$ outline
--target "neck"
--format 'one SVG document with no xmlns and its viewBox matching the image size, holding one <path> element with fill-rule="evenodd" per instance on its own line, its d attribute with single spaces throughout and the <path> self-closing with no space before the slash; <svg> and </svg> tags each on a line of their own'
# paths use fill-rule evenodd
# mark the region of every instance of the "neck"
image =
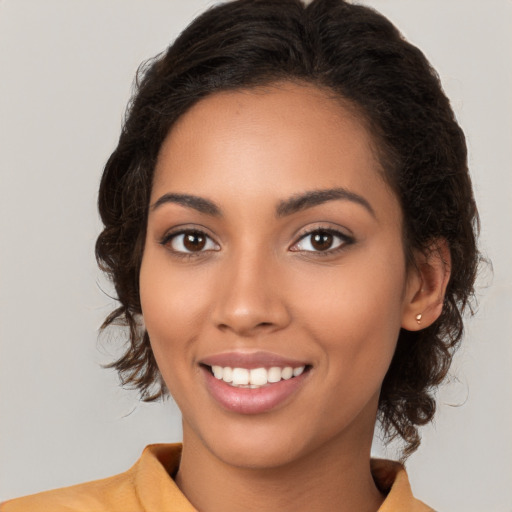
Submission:
<svg viewBox="0 0 512 512">
<path fill-rule="evenodd" d="M 186 434 L 188 429 L 184 428 L 183 453 L 176 481 L 182 491 L 196 508 L 202 512 L 248 512 L 266 510 L 278 510 L 282 512 L 300 511 L 331 512 L 335 510 L 339 512 L 376 512 L 383 501 L 383 497 L 376 487 L 370 471 L 370 458 L 371 436 L 362 443 L 360 439 L 335 439 L 325 445 L 319 447 L 311 453 L 288 464 L 263 469 L 233 466 L 222 461 L 210 451 L 193 435 Z"/>
</svg>

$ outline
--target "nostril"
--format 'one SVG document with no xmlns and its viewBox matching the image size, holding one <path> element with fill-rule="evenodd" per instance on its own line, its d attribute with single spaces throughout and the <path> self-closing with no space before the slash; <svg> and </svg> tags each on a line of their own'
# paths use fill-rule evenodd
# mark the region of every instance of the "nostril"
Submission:
<svg viewBox="0 0 512 512">
<path fill-rule="evenodd" d="M 223 332 L 232 331 L 241 336 L 251 336 L 259 332 L 268 332 L 284 328 L 290 323 L 290 316 L 287 309 L 283 303 L 270 304 L 249 294 L 252 300 L 248 300 L 246 295 L 237 298 L 236 294 L 238 290 L 234 290 L 230 300 L 219 300 L 212 315 L 212 319 L 217 329 Z M 241 300 L 244 298 L 245 302 Z"/>
</svg>

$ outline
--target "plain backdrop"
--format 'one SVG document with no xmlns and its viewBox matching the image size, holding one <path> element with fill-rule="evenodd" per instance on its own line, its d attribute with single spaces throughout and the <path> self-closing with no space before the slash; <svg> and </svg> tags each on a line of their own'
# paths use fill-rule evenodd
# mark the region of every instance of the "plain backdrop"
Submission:
<svg viewBox="0 0 512 512">
<path fill-rule="evenodd" d="M 95 204 L 101 169 L 116 143 L 134 74 L 140 62 L 164 49 L 188 23 L 211 2 L 201 0 L 0 0 L 0 482 L 0 500 L 110 475 L 127 469 L 138 457 L 146 443 L 181 440 L 179 412 L 172 402 L 140 405 L 136 393 L 120 389 L 114 372 L 100 367 L 116 353 L 116 340 L 98 342 L 97 330 L 104 316 L 114 307 L 114 301 L 101 291 L 111 289 L 97 269 L 92 249 L 100 227 Z M 424 429 L 422 448 L 407 462 L 415 494 L 437 510 L 451 512 L 512 512 L 512 236 L 512 157 L 512 4 L 511 0 L 377 0 L 365 2 L 387 15 L 413 43 L 422 49 L 438 71 L 468 140 L 471 170 L 482 220 L 482 250 L 493 262 L 494 272 L 486 271 L 479 283 L 479 314 L 471 320 L 449 384 L 439 391 L 439 412 L 435 425 Z M 375 442 L 375 454 L 393 456 L 392 452 Z"/>
</svg>

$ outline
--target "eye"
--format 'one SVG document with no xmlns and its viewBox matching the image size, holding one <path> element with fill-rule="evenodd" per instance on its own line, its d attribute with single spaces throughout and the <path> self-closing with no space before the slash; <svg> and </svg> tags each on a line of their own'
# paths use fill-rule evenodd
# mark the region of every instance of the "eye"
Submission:
<svg viewBox="0 0 512 512">
<path fill-rule="evenodd" d="M 203 232 L 196 230 L 188 230 L 175 233 L 171 233 L 164 238 L 161 243 L 169 247 L 173 252 L 190 254 L 193 253 L 199 253 L 209 251 L 218 251 L 220 248 L 210 237 Z"/>
<path fill-rule="evenodd" d="M 351 238 L 344 234 L 334 230 L 322 229 L 317 229 L 304 235 L 291 249 L 293 251 L 318 252 L 332 252 L 346 244 L 354 242 Z"/>
</svg>

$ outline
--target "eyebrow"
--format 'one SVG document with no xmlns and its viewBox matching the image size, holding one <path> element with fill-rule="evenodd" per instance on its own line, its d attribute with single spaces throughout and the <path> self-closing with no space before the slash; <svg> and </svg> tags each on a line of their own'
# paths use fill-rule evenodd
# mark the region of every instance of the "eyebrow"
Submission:
<svg viewBox="0 0 512 512">
<path fill-rule="evenodd" d="M 169 203 L 179 204 L 179 205 L 194 209 L 204 214 L 217 217 L 223 216 L 222 215 L 220 208 L 213 202 L 202 197 L 187 194 L 167 193 L 160 197 L 151 207 L 153 211 L 163 205 Z"/>
<path fill-rule="evenodd" d="M 374 210 L 368 201 L 360 195 L 343 188 L 332 188 L 330 189 L 325 189 L 309 191 L 304 193 L 295 195 L 288 199 L 280 202 L 276 209 L 276 213 L 277 217 L 282 217 L 334 200 L 347 200 L 358 204 L 362 206 L 374 217 L 376 217 Z"/>
<path fill-rule="evenodd" d="M 330 189 L 324 189 L 308 191 L 304 193 L 300 193 L 279 202 L 276 208 L 276 217 L 281 218 L 333 200 L 345 200 L 353 202 L 362 206 L 374 217 L 376 217 L 374 210 L 368 201 L 360 195 L 343 188 L 332 188 Z M 194 209 L 201 213 L 212 216 L 221 217 L 222 213 L 221 209 L 211 200 L 198 196 L 188 194 L 168 193 L 162 196 L 151 206 L 151 210 L 154 210 L 165 204 L 172 203 Z"/>
</svg>

